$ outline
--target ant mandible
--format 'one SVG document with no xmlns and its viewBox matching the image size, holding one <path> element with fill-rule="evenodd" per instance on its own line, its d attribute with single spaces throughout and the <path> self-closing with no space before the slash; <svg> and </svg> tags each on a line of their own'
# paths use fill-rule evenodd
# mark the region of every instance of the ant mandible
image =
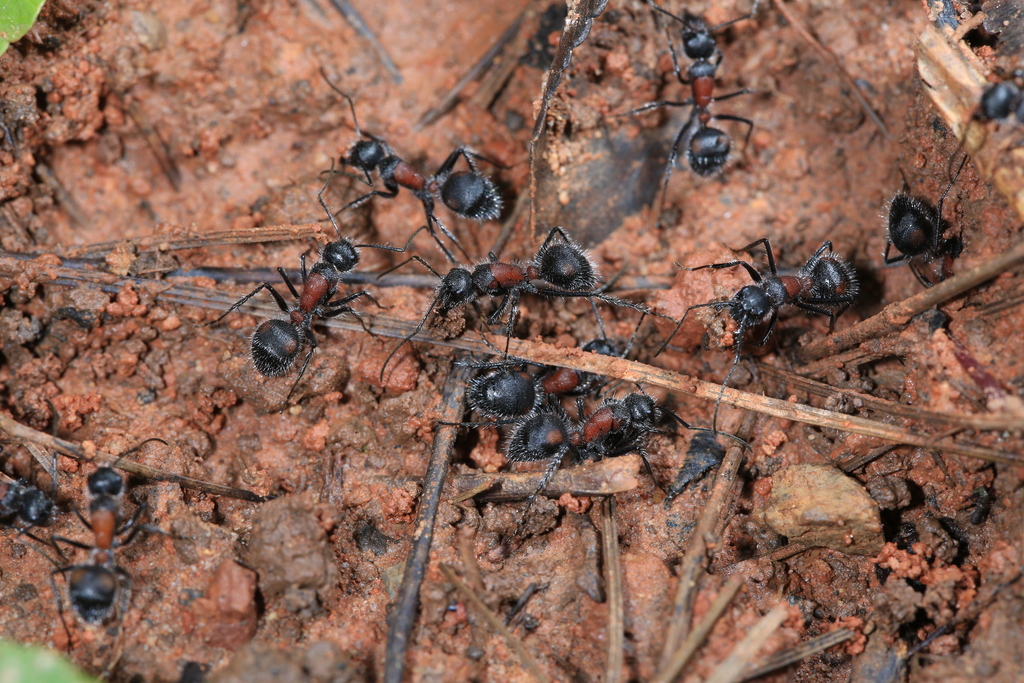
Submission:
<svg viewBox="0 0 1024 683">
<path fill-rule="evenodd" d="M 942 215 L 943 202 L 968 159 L 966 154 L 952 179 L 939 199 L 935 210 L 920 200 L 903 193 L 897 194 L 890 202 L 887 223 L 887 242 L 883 257 L 886 265 L 906 260 L 911 271 L 922 285 L 929 288 L 936 284 L 923 273 L 921 268 L 941 259 L 941 271 L 938 281 L 943 281 L 952 275 L 952 260 L 959 257 L 963 246 L 962 237 L 958 235 L 950 238 L 943 238 Z M 901 254 L 890 258 L 889 253 L 893 245 Z"/>
<path fill-rule="evenodd" d="M 503 297 L 494 311 L 487 319 L 487 325 L 497 325 L 507 312 L 507 321 L 505 325 L 506 345 L 511 337 L 518 316 L 520 296 L 525 293 L 554 298 L 588 298 L 596 313 L 595 299 L 617 306 L 631 308 L 646 314 L 651 312 L 644 306 L 606 295 L 597 286 L 600 279 L 596 268 L 585 249 L 571 239 L 561 227 L 553 227 L 531 262 L 500 262 L 493 253 L 489 254 L 489 260 L 474 267 L 472 271 L 456 265 L 444 277 L 419 257 L 413 256 L 390 270 L 396 269 L 412 261 L 420 263 L 440 280 L 431 304 L 412 332 L 403 339 L 388 355 L 381 369 L 380 377 L 382 382 L 387 365 L 398 350 L 420 332 L 433 312 L 443 316 L 455 309 L 477 301 L 484 297 Z M 537 287 L 532 280 L 541 280 L 554 288 Z M 603 324 L 598 314 L 598 321 L 603 333 Z"/>
<path fill-rule="evenodd" d="M 753 17 L 757 12 L 758 1 L 754 2 L 751 13 L 710 28 L 701 17 L 684 10 L 681 18 L 649 0 L 648 5 L 682 25 L 681 33 L 684 53 L 691 61 L 684 76 L 680 66 L 674 42 L 670 36 L 668 41 L 675 74 L 680 83 L 691 87 L 691 97 L 683 101 L 658 101 L 647 104 L 626 114 L 635 115 L 663 107 L 683 107 L 692 105 L 691 116 L 676 137 L 672 146 L 662 185 L 663 195 L 666 189 L 681 146 L 692 170 L 700 176 L 709 176 L 720 171 L 727 159 L 731 148 L 731 140 L 727 133 L 708 125 L 712 119 L 737 121 L 748 125 L 747 142 L 753 129 L 753 122 L 745 118 L 723 114 L 711 115 L 710 108 L 711 103 L 754 92 L 745 89 L 717 97 L 713 96 L 716 73 L 722 58 L 722 52 L 717 46 L 713 33 L 728 26 Z"/>
<path fill-rule="evenodd" d="M 855 268 L 832 250 L 832 241 L 826 241 L 799 270 L 796 275 L 778 275 L 774 255 L 768 238 L 762 238 L 737 251 L 747 251 L 760 244 L 765 246 L 770 275 L 764 277 L 749 262 L 737 260 L 694 267 L 677 266 L 684 270 L 719 269 L 740 266 L 747 270 L 754 283 L 743 287 L 729 300 L 691 305 L 656 354 L 663 352 L 683 324 L 689 312 L 697 308 L 709 307 L 718 310 L 727 309 L 738 327 L 733 335 L 735 354 L 733 363 L 724 381 L 715 410 L 712 428 L 716 428 L 718 410 L 726 387 L 739 361 L 747 331 L 767 322 L 767 329 L 755 346 L 765 345 L 775 326 L 780 308 L 787 304 L 792 304 L 809 312 L 829 316 L 829 335 L 834 329 L 836 319 L 852 305 L 859 291 Z"/>
<path fill-rule="evenodd" d="M 457 262 L 453 254 L 441 241 L 434 229 L 435 224 L 466 258 L 470 259 L 457 239 L 434 213 L 434 203 L 437 198 L 454 213 L 462 217 L 481 222 L 499 218 L 504 203 L 493 181 L 481 174 L 475 162 L 484 161 L 497 167 L 501 165 L 464 147 L 455 149 L 432 176 L 427 177 L 396 155 L 384 140 L 371 134 L 362 132 L 359 126 L 352 98 L 333 84 L 321 67 L 321 74 L 329 86 L 349 103 L 358 140 L 352 147 L 348 155 L 341 158 L 341 164 L 358 168 L 365 177 L 349 174 L 372 188 L 373 184 L 371 173 L 376 169 L 386 190 L 374 190 L 348 203 L 341 210 L 356 208 L 375 196 L 395 198 L 401 188 L 409 189 L 423 205 L 427 222 L 427 230 L 450 262 Z M 471 171 L 452 171 L 460 157 L 466 160 Z"/>
<path fill-rule="evenodd" d="M 343 275 L 353 270 L 360 260 L 359 248 L 369 248 L 404 253 L 413 239 L 423 228 L 414 232 L 404 247 L 395 247 L 387 245 L 357 244 L 342 236 L 341 231 L 323 197 L 324 192 L 331 179 L 330 175 L 317 197 L 338 235 L 338 240 L 327 244 L 319 254 L 319 260 L 307 271 L 305 253 L 300 257 L 302 284 L 301 295 L 283 268 L 276 269 L 295 300 L 295 304 L 290 307 L 271 283 L 265 281 L 239 300 L 215 320 L 205 325 L 213 325 L 243 305 L 262 290 L 269 290 L 280 310 L 289 316 L 287 320 L 271 319 L 262 323 L 253 334 L 251 341 L 251 356 L 255 367 L 263 376 L 276 377 L 284 375 L 294 362 L 302 348 L 308 343 L 309 349 L 298 375 L 286 399 L 286 404 L 301 380 L 317 346 L 312 327 L 315 317 L 330 318 L 349 313 L 370 333 L 362 319 L 349 303 L 361 297 L 368 299 L 380 308 L 378 301 L 364 289 L 333 301 Z"/>
</svg>

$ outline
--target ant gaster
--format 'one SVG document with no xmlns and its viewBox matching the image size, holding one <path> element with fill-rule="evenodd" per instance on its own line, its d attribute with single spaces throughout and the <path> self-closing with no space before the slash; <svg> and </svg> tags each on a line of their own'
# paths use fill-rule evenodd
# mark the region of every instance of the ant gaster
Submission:
<svg viewBox="0 0 1024 683">
<path fill-rule="evenodd" d="M 717 425 L 717 414 L 725 388 L 738 364 L 747 331 L 767 322 L 765 333 L 755 345 L 762 346 L 767 342 L 775 326 L 780 308 L 787 304 L 792 304 L 809 312 L 829 316 L 829 334 L 833 332 L 836 319 L 852 305 L 859 291 L 855 268 L 833 251 L 831 241 L 826 241 L 799 270 L 796 275 L 778 275 L 774 255 L 768 238 L 762 238 L 737 251 L 747 251 L 760 244 L 765 246 L 770 275 L 762 276 L 749 262 L 737 260 L 694 267 L 677 266 L 684 270 L 719 269 L 740 266 L 746 269 L 754 283 L 743 287 L 730 300 L 691 305 L 657 353 L 663 352 L 683 324 L 689 312 L 697 308 L 727 309 L 738 326 L 732 337 L 735 350 L 734 361 L 722 385 L 722 391 L 716 404 L 713 428 Z"/>
<path fill-rule="evenodd" d="M 655 101 L 632 111 L 626 115 L 634 115 L 664 107 L 679 107 L 692 106 L 690 117 L 675 139 L 670 154 L 662 186 L 662 193 L 666 189 L 681 146 L 692 171 L 701 176 L 709 176 L 719 172 L 727 161 L 731 146 L 730 137 L 724 131 L 708 126 L 712 119 L 737 121 L 748 125 L 747 141 L 753 128 L 753 122 L 748 119 L 726 114 L 711 115 L 710 108 L 711 103 L 754 92 L 745 89 L 717 97 L 713 96 L 717 69 L 722 59 L 722 54 L 712 33 L 740 21 L 751 18 L 756 14 L 758 4 L 756 0 L 750 13 L 710 28 L 701 17 L 685 11 L 679 17 L 649 0 L 648 5 L 682 25 L 682 37 L 683 51 L 691 61 L 684 76 L 680 67 L 674 41 L 669 37 L 669 47 L 675 74 L 680 83 L 691 87 L 691 96 L 683 101 Z"/>
<path fill-rule="evenodd" d="M 990 85 L 983 94 L 975 118 L 983 121 L 1004 119 L 1014 115 L 1018 122 L 1024 123 L 1024 71 L 1019 70 L 1013 73 L 1013 78 Z"/>
<path fill-rule="evenodd" d="M 525 293 L 554 298 L 588 298 L 595 309 L 594 299 L 616 306 L 632 308 L 646 314 L 650 312 L 645 306 L 606 295 L 596 288 L 599 281 L 597 269 L 584 249 L 570 238 L 561 227 L 553 227 L 531 262 L 501 262 L 492 252 L 487 262 L 479 264 L 471 270 L 458 266 L 442 276 L 421 258 L 414 256 L 390 270 L 394 270 L 411 261 L 417 261 L 440 279 L 431 304 L 415 328 L 390 352 L 381 369 L 380 377 L 382 381 L 386 367 L 399 349 L 421 331 L 432 313 L 442 316 L 458 308 L 477 301 L 484 297 L 503 297 L 494 311 L 487 319 L 487 325 L 497 325 L 507 311 L 506 338 L 510 339 L 518 316 L 520 296 Z M 532 280 L 539 280 L 554 287 L 537 287 Z M 603 323 L 598 315 L 598 321 L 603 331 Z M 562 240 L 555 242 L 557 236 Z"/>
<path fill-rule="evenodd" d="M 942 213 L 943 202 L 959 175 L 967 159 L 966 154 L 952 179 L 939 199 L 935 210 L 920 200 L 905 194 L 896 194 L 890 203 L 887 224 L 887 242 L 883 257 L 886 265 L 906 260 L 911 271 L 923 286 L 931 288 L 935 283 L 922 271 L 922 267 L 941 260 L 940 282 L 952 276 L 952 260 L 960 256 L 963 244 L 960 235 L 949 238 L 943 238 Z M 889 257 L 890 247 L 895 247 L 901 254 L 893 257 Z"/>
<path fill-rule="evenodd" d="M 292 365 L 303 347 L 308 344 L 309 348 L 298 375 L 286 399 L 290 399 L 303 375 L 318 344 L 311 328 L 316 317 L 329 318 L 349 313 L 369 332 L 362 319 L 348 303 L 363 297 L 380 306 L 374 297 L 364 290 L 333 300 L 343 275 L 353 270 L 360 260 L 359 248 L 371 248 L 402 253 L 408 249 L 409 243 L 402 248 L 385 245 L 355 244 L 343 236 L 323 197 L 327 183 L 316 196 L 338 234 L 339 239 L 326 245 L 320 253 L 318 261 L 307 271 L 305 253 L 300 257 L 302 290 L 300 294 L 283 268 L 277 270 L 296 302 L 290 306 L 270 282 L 264 282 L 239 300 L 215 320 L 206 325 L 212 325 L 239 308 L 262 290 L 268 289 L 281 311 L 289 315 L 287 320 L 273 319 L 263 322 L 255 331 L 251 340 L 251 356 L 255 367 L 263 376 L 276 377 L 284 375 Z M 409 242 L 414 238 L 421 228 L 410 237 Z"/>
<path fill-rule="evenodd" d="M 459 147 L 450 154 L 434 175 L 427 177 L 397 155 L 383 139 L 360 130 L 352 98 L 332 83 L 322 68 L 321 73 L 328 85 L 349 103 L 358 140 L 341 162 L 362 171 L 363 177 L 353 176 L 373 187 L 372 172 L 377 170 L 386 190 L 374 190 L 348 203 L 342 210 L 358 207 L 375 196 L 394 198 L 402 187 L 410 190 L 423 205 L 427 222 L 427 230 L 450 262 L 457 262 L 451 252 L 440 240 L 434 229 L 435 224 L 465 257 L 469 258 L 457 239 L 434 213 L 434 200 L 439 200 L 454 213 L 462 217 L 481 222 L 495 219 L 500 216 L 503 204 L 501 196 L 493 182 L 479 172 L 476 161 L 484 161 L 495 166 L 499 165 L 465 147 Z M 453 171 L 454 167 L 460 157 L 465 159 L 470 171 Z"/>
</svg>

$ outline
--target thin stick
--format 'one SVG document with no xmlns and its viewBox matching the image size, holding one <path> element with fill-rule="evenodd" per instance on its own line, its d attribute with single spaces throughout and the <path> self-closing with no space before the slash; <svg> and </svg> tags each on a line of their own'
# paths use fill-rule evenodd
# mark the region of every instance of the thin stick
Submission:
<svg viewBox="0 0 1024 683">
<path fill-rule="evenodd" d="M 367 25 L 361 16 L 347 0 L 331 0 L 332 4 L 343 17 L 361 37 L 369 43 L 377 53 L 382 64 L 388 72 L 393 82 L 397 84 L 402 83 L 403 79 L 399 70 L 378 38 Z"/>
<path fill-rule="evenodd" d="M 702 644 L 738 591 L 743 584 L 740 574 L 733 574 L 728 580 L 708 610 L 694 629 L 689 634 L 684 642 L 673 652 L 661 671 L 652 679 L 652 683 L 672 683 Z"/>
<path fill-rule="evenodd" d="M 129 473 L 141 475 L 153 480 L 173 482 L 185 488 L 195 489 L 216 495 L 254 502 L 265 502 L 268 498 L 245 490 L 212 483 L 176 474 L 94 449 L 82 446 L 36 430 L 16 422 L 6 414 L 0 413 L 0 429 L 16 439 L 39 444 L 46 448 L 58 451 L 79 460 L 95 461 Z"/>
<path fill-rule="evenodd" d="M 128 247 L 137 252 L 156 251 L 161 252 L 223 245 L 264 243 L 293 240 L 318 236 L 324 234 L 324 224 L 318 222 L 303 224 L 289 224 L 198 233 L 190 229 L 183 234 L 168 234 L 152 235 L 129 239 L 66 248 L 61 251 L 61 255 L 72 258 L 104 257 L 119 247 Z"/>
<path fill-rule="evenodd" d="M 743 672 L 741 681 L 753 680 L 771 672 L 793 664 L 824 650 L 835 646 L 853 638 L 854 632 L 847 629 L 838 629 L 817 636 L 795 646 L 774 654 L 758 664 L 752 664 Z"/>
<path fill-rule="evenodd" d="M 899 416 L 935 424 L 955 425 L 982 430 L 999 430 L 1018 429 L 1021 425 L 1020 415 L 993 413 L 974 414 L 937 412 L 897 403 L 847 389 L 836 389 L 827 385 L 777 367 L 758 362 L 757 366 L 759 371 L 766 375 L 780 379 L 789 385 L 797 387 L 809 393 L 828 398 L 836 396 L 847 397 L 859 401 L 866 407 L 881 413 Z"/>
<path fill-rule="evenodd" d="M 766 615 L 761 618 L 748 632 L 744 639 L 734 647 L 728 657 L 711 674 L 705 683 L 735 683 L 743 678 L 743 671 L 772 634 L 779 628 L 788 615 L 788 605 L 784 603 L 779 603 Z"/>
<path fill-rule="evenodd" d="M 624 660 L 624 615 L 621 565 L 617 526 L 615 518 L 615 497 L 606 497 L 601 507 L 602 525 L 603 556 L 607 594 L 608 613 L 607 632 L 608 652 L 605 681 L 609 683 L 619 683 L 622 679 Z"/>
<path fill-rule="evenodd" d="M 799 351 L 798 356 L 803 361 L 815 360 L 846 349 L 883 334 L 893 328 L 904 325 L 913 317 L 994 278 L 1001 273 L 1024 262 L 1024 240 L 1012 249 L 904 300 L 888 305 L 876 315 L 838 333 L 821 339 L 804 347 Z"/>
<path fill-rule="evenodd" d="M 774 4 L 796 32 L 832 65 L 840 75 L 846 85 L 867 115 L 887 139 L 891 139 L 891 135 L 884 123 L 861 92 L 859 87 L 850 75 L 841 61 L 834 53 L 818 41 L 810 32 L 799 17 L 781 0 L 774 0 Z"/>
<path fill-rule="evenodd" d="M 671 660 L 676 656 L 692 620 L 693 606 L 699 575 L 707 560 L 707 551 L 716 541 L 714 531 L 736 482 L 739 468 L 743 460 L 742 447 L 733 445 L 726 453 L 703 511 L 688 539 L 687 546 L 679 567 L 679 580 L 659 665 L 665 670 L 669 670 Z M 750 439 L 756 420 L 755 414 L 747 414 L 737 433 L 738 437 L 745 440 Z"/>
<path fill-rule="evenodd" d="M 47 186 L 52 190 L 56 198 L 77 226 L 84 229 L 88 229 L 93 225 L 88 216 L 52 170 L 45 163 L 37 162 L 35 166 L 36 172 Z"/>
<path fill-rule="evenodd" d="M 636 453 L 621 456 L 556 471 L 540 494 L 550 498 L 558 498 L 567 493 L 577 496 L 607 496 L 632 490 L 640 484 L 638 478 L 641 459 Z M 487 474 L 471 474 L 455 476 L 452 483 L 456 492 L 452 502 L 460 502 L 466 499 L 467 494 L 479 495 L 481 501 L 496 502 L 507 502 L 526 499 L 534 494 L 546 473 L 542 471 L 530 472 L 503 472 Z"/>
<path fill-rule="evenodd" d="M 507 644 L 515 651 L 525 669 L 539 682 L 548 683 L 552 680 L 541 670 L 538 664 L 526 650 L 521 641 L 503 624 L 501 620 L 479 597 L 470 587 L 460 580 L 448 564 L 441 563 L 440 568 L 446 578 L 469 602 L 481 615 L 493 629 L 505 639 Z"/>
<path fill-rule="evenodd" d="M 402 683 L 409 641 L 417 616 L 420 588 L 426 571 L 442 489 L 448 472 L 451 453 L 458 431 L 456 426 L 438 425 L 435 431 L 431 454 L 425 474 L 414 536 L 404 574 L 394 606 L 387 638 L 384 679 L 385 683 Z M 466 366 L 455 366 L 448 376 L 443 389 L 439 417 L 441 421 L 453 422 L 459 419 L 463 411 L 463 400 L 471 369 Z"/>
</svg>

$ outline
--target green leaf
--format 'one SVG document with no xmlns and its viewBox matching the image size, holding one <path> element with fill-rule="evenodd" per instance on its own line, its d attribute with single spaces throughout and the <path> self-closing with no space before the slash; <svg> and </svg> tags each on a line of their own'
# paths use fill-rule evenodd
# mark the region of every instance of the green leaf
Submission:
<svg viewBox="0 0 1024 683">
<path fill-rule="evenodd" d="M 7 641 L 0 641 L 0 679 L 5 683 L 99 683 L 96 679 L 79 670 L 54 651 L 40 647 L 30 647 Z"/>
<path fill-rule="evenodd" d="M 46 0 L 0 0 L 0 56 L 5 52 L 9 44 L 19 39 L 26 34 L 33 25 L 40 10 Z"/>
</svg>

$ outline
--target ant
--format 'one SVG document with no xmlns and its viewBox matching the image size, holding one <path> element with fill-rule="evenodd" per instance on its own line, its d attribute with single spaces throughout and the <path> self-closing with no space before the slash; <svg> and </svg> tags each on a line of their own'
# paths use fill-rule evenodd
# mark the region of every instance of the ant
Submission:
<svg viewBox="0 0 1024 683">
<path fill-rule="evenodd" d="M 35 541 L 53 547 L 65 564 L 61 564 L 44 554 L 57 568 L 51 573 L 51 582 L 58 573 L 64 576 L 67 584 L 69 601 L 74 613 L 87 624 L 102 624 L 116 611 L 120 616 L 126 612 L 130 598 L 131 578 L 127 571 L 115 563 L 114 550 L 132 543 L 140 530 L 165 533 L 158 528 L 137 523 L 147 506 L 140 505 L 130 519 L 121 523 L 121 500 L 124 488 L 123 477 L 111 467 L 100 467 L 87 479 L 87 492 L 89 496 L 89 519 L 76 510 L 77 517 L 93 532 L 94 539 L 92 545 L 60 536 L 53 536 L 48 543 L 26 531 Z M 89 562 L 68 564 L 57 542 L 89 551 Z M 54 592 L 57 597 L 59 611 L 63 614 L 62 599 L 54 581 Z"/>
<path fill-rule="evenodd" d="M 401 188 L 409 189 L 423 205 L 427 221 L 426 229 L 450 262 L 457 263 L 454 255 L 440 240 L 434 229 L 435 224 L 466 258 L 470 258 L 457 239 L 434 213 L 434 200 L 439 200 L 456 215 L 481 222 L 499 218 L 503 207 L 503 201 L 493 181 L 481 174 L 475 162 L 483 161 L 501 169 L 501 165 L 464 147 L 455 149 L 432 176 L 427 177 L 396 155 L 392 149 L 383 139 L 368 133 L 364 135 L 359 126 L 352 98 L 333 84 L 321 67 L 321 74 L 329 86 L 349 103 L 358 140 L 352 147 L 347 157 L 341 157 L 341 164 L 358 168 L 364 176 L 347 174 L 373 187 L 371 172 L 377 170 L 386 190 L 374 190 L 348 203 L 341 210 L 356 208 L 375 196 L 395 198 Z M 452 171 L 460 157 L 465 159 L 471 171 Z"/>
<path fill-rule="evenodd" d="M 1013 73 L 1012 79 L 1002 81 L 991 85 L 986 89 L 981 98 L 979 108 L 975 114 L 975 118 L 983 121 L 1004 119 L 1013 114 L 1019 123 L 1024 123 L 1024 71 L 1018 70 Z"/>
<path fill-rule="evenodd" d="M 596 411 L 584 419 L 582 399 L 577 399 L 578 425 L 573 423 L 558 401 L 549 400 L 549 406 L 515 422 L 506 445 L 506 457 L 511 462 L 550 462 L 538 487 L 529 498 L 517 529 L 517 536 L 535 498 L 543 491 L 558 468 L 568 456 L 578 463 L 588 459 L 598 460 L 634 452 L 639 454 L 652 478 L 657 482 L 646 451 L 649 435 L 664 433 L 656 427 L 667 418 L 688 429 L 702 432 L 719 433 L 713 429 L 694 427 L 672 411 L 658 405 L 656 401 L 641 390 L 621 398 L 607 398 Z M 723 434 L 746 446 L 746 442 L 730 434 Z"/>
<path fill-rule="evenodd" d="M 725 114 L 711 115 L 710 108 L 711 103 L 754 92 L 746 89 L 713 98 L 717 69 L 722 59 L 722 52 L 717 46 L 713 33 L 738 22 L 752 18 L 756 13 L 759 1 L 755 1 L 750 13 L 710 28 L 702 18 L 685 10 L 681 18 L 649 0 L 648 5 L 682 25 L 681 34 L 684 52 L 691 61 L 684 76 L 680 66 L 674 42 L 669 36 L 668 42 L 675 74 L 680 84 L 691 86 L 692 96 L 684 101 L 658 101 L 647 104 L 626 114 L 635 115 L 667 106 L 678 107 L 692 106 L 690 117 L 676 137 L 672 146 L 662 186 L 662 193 L 666 189 L 681 146 L 692 170 L 701 177 L 710 176 L 720 171 L 728 158 L 732 141 L 726 132 L 708 126 L 712 119 L 737 121 L 748 125 L 747 142 L 753 129 L 753 122 L 745 118 Z"/>
<path fill-rule="evenodd" d="M 921 271 L 922 267 L 941 259 L 940 283 L 952 275 L 952 260 L 960 256 L 963 246 L 962 236 L 943 238 L 942 215 L 943 202 L 968 159 L 966 154 L 952 179 L 939 199 L 935 211 L 921 200 L 902 193 L 895 195 L 890 203 L 887 224 L 887 242 L 883 257 L 886 265 L 906 260 L 911 271 L 922 285 L 929 289 L 935 284 Z M 901 254 L 890 258 L 889 253 L 893 245 Z"/>
<path fill-rule="evenodd" d="M 692 436 L 687 452 L 685 461 L 677 476 L 676 480 L 668 490 L 664 505 L 668 510 L 676 497 L 685 490 L 690 483 L 695 482 L 705 476 L 707 472 L 721 464 L 725 454 L 723 446 L 718 442 L 713 433 L 699 431 Z"/>
<path fill-rule="evenodd" d="M 472 271 L 460 266 L 453 267 L 444 277 L 421 258 L 414 256 L 390 270 L 396 269 L 412 261 L 417 261 L 440 280 L 432 302 L 414 330 L 401 341 L 388 355 L 381 369 L 380 377 L 382 382 L 386 367 L 397 351 L 421 331 L 432 313 L 444 316 L 458 308 L 477 301 L 484 297 L 503 297 L 496 309 L 487 319 L 487 325 L 497 325 L 507 310 L 505 355 L 518 316 L 520 296 L 525 293 L 554 298 L 588 298 L 596 314 L 595 299 L 617 306 L 631 308 L 646 314 L 651 312 L 647 307 L 606 295 L 598 286 L 599 277 L 596 265 L 592 262 L 587 251 L 569 237 L 561 227 L 553 227 L 531 262 L 500 262 L 493 253 L 489 253 L 489 260 L 474 267 Z M 538 287 L 532 280 L 540 280 L 554 288 Z M 597 320 L 604 335 L 603 323 L 599 314 Z M 562 241 L 555 241 L 556 235 Z"/>
<path fill-rule="evenodd" d="M 39 526 L 49 526 L 53 520 L 53 501 L 41 490 L 21 479 L 13 479 L 0 472 L 0 523 L 13 526 L 16 519 L 28 525 L 24 529 Z"/>
<path fill-rule="evenodd" d="M 829 335 L 833 332 L 836 319 L 852 305 L 860 291 L 855 268 L 832 250 L 832 241 L 826 241 L 799 270 L 796 275 L 778 275 L 774 255 L 768 238 L 762 238 L 737 251 L 747 251 L 760 244 L 765 246 L 770 275 L 762 276 L 749 262 L 737 260 L 694 267 L 677 266 L 684 270 L 719 269 L 741 266 L 747 270 L 754 283 L 743 287 L 729 300 L 691 305 L 656 354 L 662 353 L 683 324 L 689 312 L 697 308 L 708 307 L 717 310 L 727 309 L 738 327 L 733 336 L 735 355 L 733 363 L 725 379 L 715 410 L 713 429 L 717 424 L 717 415 L 724 391 L 739 361 L 747 331 L 767 322 L 767 329 L 755 346 L 765 345 L 775 327 L 779 310 L 784 305 L 791 304 L 812 313 L 829 316 Z"/>
<path fill-rule="evenodd" d="M 342 236 L 341 231 L 323 197 L 324 192 L 331 180 L 331 175 L 316 197 L 338 233 L 338 240 L 327 244 L 319 254 L 319 260 L 307 271 L 305 253 L 300 257 L 302 288 L 301 295 L 283 268 L 276 268 L 296 302 L 290 306 L 270 282 L 264 282 L 239 300 L 215 320 L 205 325 L 213 325 L 243 305 L 262 290 L 269 290 L 280 310 L 289 316 L 287 320 L 271 319 L 264 322 L 256 329 L 251 340 L 251 356 L 255 367 L 263 376 L 276 377 L 284 375 L 292 365 L 303 347 L 308 343 L 309 349 L 298 375 L 286 399 L 286 404 L 301 380 L 317 346 L 312 327 L 315 317 L 329 318 L 348 313 L 354 317 L 368 333 L 372 334 L 356 311 L 348 304 L 362 296 L 381 308 L 379 302 L 365 290 L 334 300 L 342 276 L 355 268 L 360 259 L 359 249 L 368 248 L 404 253 L 413 239 L 424 227 L 414 232 L 405 246 L 400 248 L 387 245 L 357 244 Z"/>
</svg>

